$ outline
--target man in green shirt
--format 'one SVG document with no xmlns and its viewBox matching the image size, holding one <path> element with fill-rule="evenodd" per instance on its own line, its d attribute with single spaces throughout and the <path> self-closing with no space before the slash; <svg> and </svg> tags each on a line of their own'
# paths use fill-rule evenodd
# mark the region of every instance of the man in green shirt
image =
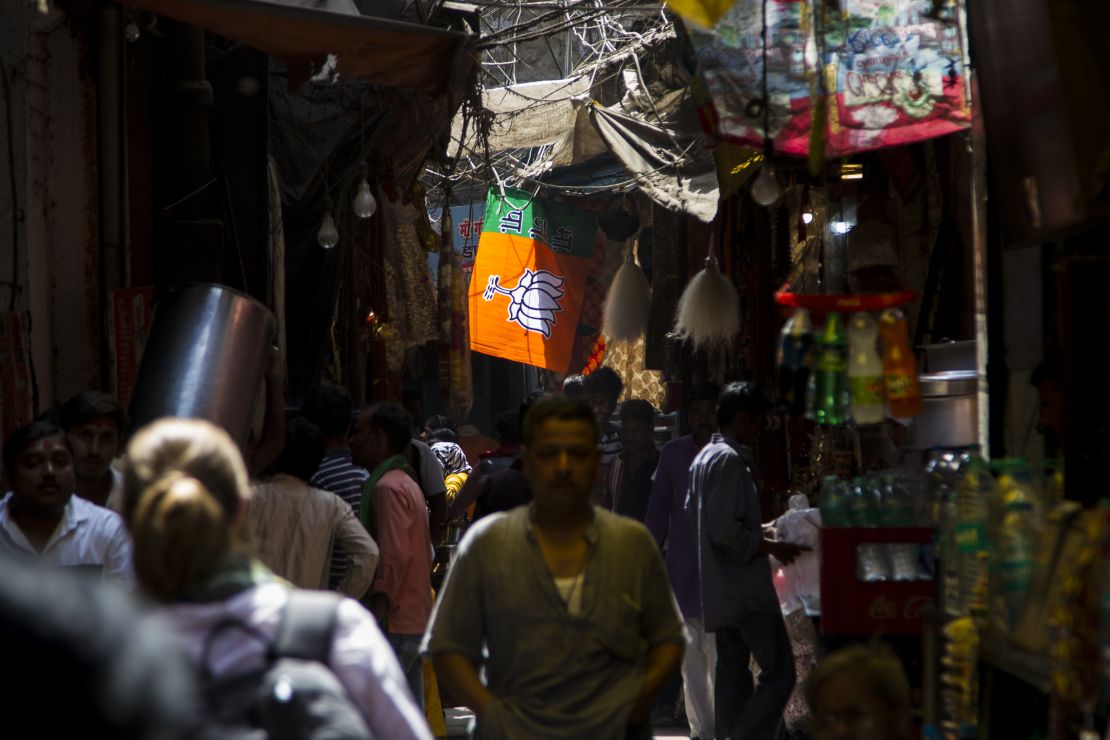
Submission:
<svg viewBox="0 0 1110 740">
<path fill-rule="evenodd" d="M 596 425 L 588 405 L 563 397 L 547 397 L 534 404 L 525 421 L 524 470 L 535 494 L 532 504 L 489 516 L 473 526 L 465 537 L 434 610 L 423 647 L 432 657 L 439 680 L 476 713 L 476 738 L 651 738 L 648 714 L 662 682 L 679 667 L 685 636 L 657 547 L 644 525 L 590 505 L 590 494 L 599 463 Z M 484 663 L 487 681 L 481 681 L 478 667 Z"/>
</svg>

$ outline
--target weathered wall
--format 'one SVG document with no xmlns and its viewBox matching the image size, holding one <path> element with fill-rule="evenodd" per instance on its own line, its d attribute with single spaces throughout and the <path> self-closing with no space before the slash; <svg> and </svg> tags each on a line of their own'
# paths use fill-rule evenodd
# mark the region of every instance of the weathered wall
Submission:
<svg viewBox="0 0 1110 740">
<path fill-rule="evenodd" d="M 27 31 L 24 9 L 27 4 L 24 0 L 0 0 L 0 16 L 4 19 L 0 26 L 0 113 L 0 189 L 0 311 L 20 305 L 17 287 L 26 283 L 26 261 L 22 217 L 25 200 L 23 186 L 26 176 L 26 144 L 25 133 L 26 87 L 25 80 L 24 47 Z"/>
<path fill-rule="evenodd" d="M 0 25 L 0 58 L 10 79 L 11 136 L 18 207 L 13 209 L 9 178 L 0 187 L 0 246 L 0 279 L 15 286 L 4 285 L 0 300 L 7 299 L 6 308 L 29 310 L 31 318 L 31 354 L 38 392 L 38 410 L 79 391 L 99 385 L 99 238 L 97 220 L 95 106 L 95 86 L 89 77 L 92 66 L 89 40 L 83 28 L 69 24 L 57 8 L 45 15 L 23 0 L 2 0 L 4 23 Z M 14 209 L 18 236 L 11 226 Z"/>
</svg>

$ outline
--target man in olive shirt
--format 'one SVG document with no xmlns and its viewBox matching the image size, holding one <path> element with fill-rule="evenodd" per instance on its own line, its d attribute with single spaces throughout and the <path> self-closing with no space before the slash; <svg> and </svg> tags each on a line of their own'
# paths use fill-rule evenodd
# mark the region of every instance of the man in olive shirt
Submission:
<svg viewBox="0 0 1110 740">
<path fill-rule="evenodd" d="M 679 666 L 685 637 L 658 549 L 644 525 L 590 505 L 590 493 L 598 468 L 597 428 L 588 405 L 562 397 L 547 397 L 532 406 L 525 423 L 524 469 L 535 495 L 532 504 L 486 517 L 467 532 L 435 608 L 423 647 L 432 655 L 438 679 L 477 714 L 476 738 L 650 738 L 648 714 L 661 684 Z M 479 676 L 483 645 L 487 646 L 486 685 Z"/>
</svg>

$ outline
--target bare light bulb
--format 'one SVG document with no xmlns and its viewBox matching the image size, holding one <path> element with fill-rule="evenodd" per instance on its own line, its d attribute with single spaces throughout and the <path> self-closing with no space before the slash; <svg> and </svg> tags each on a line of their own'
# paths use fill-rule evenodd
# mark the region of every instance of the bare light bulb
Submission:
<svg viewBox="0 0 1110 740">
<path fill-rule="evenodd" d="M 127 41 L 132 43 L 136 42 L 140 39 L 141 35 L 140 29 L 133 19 L 126 24 L 125 31 L 125 37 Z"/>
<path fill-rule="evenodd" d="M 774 172 L 774 167 L 767 162 L 761 169 L 752 185 L 751 194 L 754 201 L 761 206 L 770 206 L 777 202 L 782 195 L 782 191 Z"/>
<path fill-rule="evenodd" d="M 353 209 L 358 216 L 363 219 L 369 218 L 374 215 L 377 209 L 377 205 L 367 180 L 364 176 L 360 183 L 356 194 L 353 199 Z"/>
<path fill-rule="evenodd" d="M 338 242 L 339 235 L 330 209 L 325 212 L 319 229 L 317 233 L 317 241 L 320 246 L 326 249 L 334 248 Z"/>
<path fill-rule="evenodd" d="M 814 217 L 812 212 L 807 212 L 802 213 L 802 219 L 804 224 L 809 224 L 813 222 Z"/>
</svg>

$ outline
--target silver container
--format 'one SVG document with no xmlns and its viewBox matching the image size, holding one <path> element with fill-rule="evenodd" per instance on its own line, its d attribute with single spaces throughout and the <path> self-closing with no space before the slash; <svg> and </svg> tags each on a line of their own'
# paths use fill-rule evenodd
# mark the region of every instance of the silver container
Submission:
<svg viewBox="0 0 1110 740">
<path fill-rule="evenodd" d="M 974 371 L 977 366 L 976 344 L 975 340 L 963 340 L 921 345 L 926 354 L 926 370 L 931 374 L 952 371 Z"/>
<path fill-rule="evenodd" d="M 170 416 L 206 419 L 225 429 L 240 446 L 245 444 L 253 416 L 254 402 L 263 380 L 276 327 L 272 313 L 261 303 L 241 292 L 220 285 L 192 284 L 175 290 L 161 299 L 154 314 L 150 335 L 144 351 L 130 408 L 135 430 L 158 418 Z"/>
<path fill-rule="evenodd" d="M 914 420 L 912 431 L 912 446 L 917 449 L 948 448 L 972 446 L 978 443 L 978 398 L 977 393 L 978 377 L 975 371 L 960 370 L 926 374 L 919 376 L 923 407 L 921 412 Z"/>
</svg>

